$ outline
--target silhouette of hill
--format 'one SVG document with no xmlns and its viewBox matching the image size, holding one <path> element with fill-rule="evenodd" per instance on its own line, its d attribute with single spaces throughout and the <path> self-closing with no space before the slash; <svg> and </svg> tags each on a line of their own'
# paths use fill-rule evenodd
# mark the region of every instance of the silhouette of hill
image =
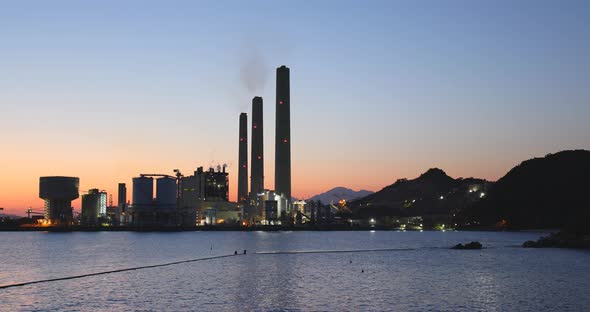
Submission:
<svg viewBox="0 0 590 312">
<path fill-rule="evenodd" d="M 320 194 L 313 196 L 307 200 L 319 201 L 318 200 L 325 204 L 336 203 L 342 199 L 344 199 L 347 201 L 358 199 L 374 193 L 374 192 L 366 190 L 362 190 L 356 191 L 343 187 L 335 187 L 335 188 Z"/>
<path fill-rule="evenodd" d="M 461 178 L 455 179 L 449 176 L 442 170 L 438 168 L 432 168 L 413 180 L 401 179 L 377 192 L 360 199 L 349 204 L 354 214 L 359 217 L 387 217 L 438 216 L 443 219 L 450 219 L 453 213 L 462 209 L 481 199 L 482 191 L 485 195 L 489 182 L 483 179 L 469 178 L 465 179 Z"/>
<path fill-rule="evenodd" d="M 459 222 L 469 223 L 474 220 L 483 224 L 491 225 L 500 222 L 504 225 L 514 229 L 535 228 L 567 228 L 589 232 L 590 210 L 590 151 L 583 150 L 561 151 L 541 158 L 534 158 L 523 162 L 511 170 L 494 184 L 486 198 L 460 214 Z"/>
<path fill-rule="evenodd" d="M 0 213 L 0 218 L 9 218 L 14 219 L 23 218 L 20 216 L 9 214 Z"/>
</svg>

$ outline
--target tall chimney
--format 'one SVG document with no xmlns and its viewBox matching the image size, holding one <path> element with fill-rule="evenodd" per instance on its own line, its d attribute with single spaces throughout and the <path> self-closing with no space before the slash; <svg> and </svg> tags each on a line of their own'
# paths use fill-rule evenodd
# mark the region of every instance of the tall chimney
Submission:
<svg viewBox="0 0 590 312">
<path fill-rule="evenodd" d="M 124 184 L 126 183 L 119 183 L 119 189 L 117 195 L 117 206 L 122 207 L 127 203 L 127 186 Z"/>
<path fill-rule="evenodd" d="M 127 193 L 126 184 L 124 183 L 119 183 L 118 186 L 118 206 L 121 210 L 123 212 L 125 211 L 127 200 Z"/>
<path fill-rule="evenodd" d="M 291 170 L 290 135 L 290 77 L 289 68 L 283 65 L 277 69 L 276 76 L 276 110 L 275 155 L 275 192 L 284 195 L 290 203 L 291 199 Z"/>
<path fill-rule="evenodd" d="M 251 192 L 252 196 L 255 196 L 264 190 L 264 161 L 263 138 L 263 99 L 260 97 L 254 97 L 252 101 L 252 129 L 251 133 L 252 137 L 251 158 Z"/>
<path fill-rule="evenodd" d="M 248 152 L 247 133 L 247 114 L 241 112 L 239 122 L 239 155 L 238 182 L 238 190 L 237 199 L 238 203 L 246 202 L 248 195 L 248 167 L 247 165 L 248 161 L 247 150 Z"/>
</svg>

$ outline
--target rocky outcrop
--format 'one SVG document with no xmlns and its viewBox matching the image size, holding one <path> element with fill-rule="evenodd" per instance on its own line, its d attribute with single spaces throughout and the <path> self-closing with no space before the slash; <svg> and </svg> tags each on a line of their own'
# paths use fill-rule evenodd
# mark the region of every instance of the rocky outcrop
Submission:
<svg viewBox="0 0 590 312">
<path fill-rule="evenodd" d="M 464 245 L 460 243 L 452 247 L 451 248 L 451 249 L 462 250 L 475 250 L 482 249 L 483 247 L 481 243 L 476 241 L 473 241 Z"/>
<path fill-rule="evenodd" d="M 529 248 L 567 248 L 586 249 L 590 249 L 590 235 L 586 234 L 586 235 L 577 234 L 562 232 L 551 234 L 548 236 L 542 237 L 535 241 L 527 241 L 523 243 L 522 247 Z"/>
</svg>

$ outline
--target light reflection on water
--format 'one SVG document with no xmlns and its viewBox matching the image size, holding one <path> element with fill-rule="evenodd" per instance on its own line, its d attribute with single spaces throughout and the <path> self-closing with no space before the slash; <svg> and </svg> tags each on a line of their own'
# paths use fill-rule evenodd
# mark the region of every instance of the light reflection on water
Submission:
<svg viewBox="0 0 590 312">
<path fill-rule="evenodd" d="M 86 311 L 90 310 L 191 311 L 261 311 L 278 310 L 301 311 L 342 311 L 431 310 L 442 311 L 507 310 L 584 311 L 590 304 L 590 252 L 571 250 L 514 248 L 524 241 L 539 237 L 538 233 L 438 232 L 366 232 L 215 232 L 137 233 L 115 232 L 90 233 L 0 233 L 0 285 L 6 284 L 199 258 L 248 250 L 248 255 L 242 256 L 19 287 L 0 290 L 0 311 L 23 310 L 43 310 Z M 357 253 L 281 254 L 255 254 L 256 251 L 288 251 L 382 249 L 387 248 L 409 248 L 416 249 Z M 481 241 L 487 249 L 479 251 L 456 251 L 446 247 L 473 240 Z"/>
</svg>

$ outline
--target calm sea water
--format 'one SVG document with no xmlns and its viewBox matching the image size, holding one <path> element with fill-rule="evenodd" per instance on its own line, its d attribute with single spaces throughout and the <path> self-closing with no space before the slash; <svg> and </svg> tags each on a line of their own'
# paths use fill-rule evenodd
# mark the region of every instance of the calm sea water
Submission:
<svg viewBox="0 0 590 312">
<path fill-rule="evenodd" d="M 304 311 L 590 311 L 590 251 L 556 249 L 529 249 L 517 248 L 523 241 L 539 238 L 539 233 L 445 232 L 367 232 L 203 232 L 153 233 L 114 232 L 82 233 L 0 232 L 0 285 L 177 261 L 229 254 L 247 249 L 247 255 L 24 286 L 0 290 L 0 311 Z M 256 254 L 255 252 L 375 249 L 382 248 L 409 248 L 413 250 L 379 251 L 355 253 Z M 449 245 L 480 240 L 488 249 L 473 251 L 448 250 Z"/>
</svg>

